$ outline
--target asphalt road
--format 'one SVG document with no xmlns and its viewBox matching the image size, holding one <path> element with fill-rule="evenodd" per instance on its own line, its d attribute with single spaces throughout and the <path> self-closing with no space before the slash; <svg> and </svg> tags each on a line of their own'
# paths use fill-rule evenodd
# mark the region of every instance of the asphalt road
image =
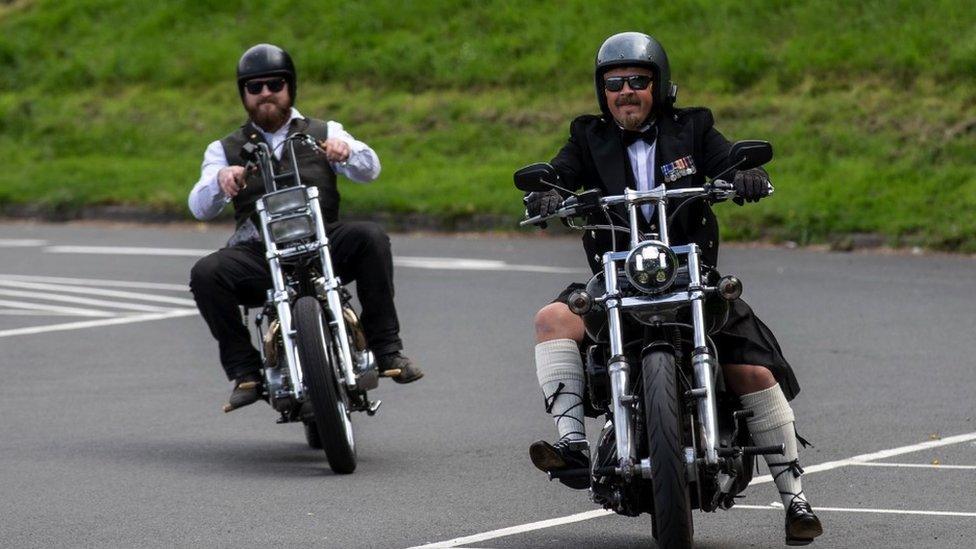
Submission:
<svg viewBox="0 0 976 549">
<path fill-rule="evenodd" d="M 528 444 L 554 435 L 551 421 L 544 413 L 532 363 L 531 317 L 562 286 L 585 275 L 579 242 L 571 239 L 395 236 L 397 300 L 407 351 L 428 374 L 421 382 L 403 387 L 387 382 L 376 393 L 385 403 L 376 417 L 355 417 L 360 467 L 353 476 L 332 475 L 322 453 L 307 448 L 299 425 L 275 425 L 275 415 L 263 403 L 225 415 L 220 410 L 230 388 L 217 362 L 216 347 L 185 290 L 187 274 L 200 250 L 217 248 L 226 236 L 225 228 L 0 224 L 0 547 L 405 547 L 554 548 L 652 547 L 649 517 L 574 516 L 595 509 L 585 495 L 546 481 L 527 461 Z M 976 261 L 966 257 L 839 254 L 779 249 L 725 248 L 722 270 L 742 276 L 746 298 L 776 333 L 804 388 L 794 403 L 800 432 L 817 446 L 802 453 L 806 490 L 828 530 L 814 547 L 972 547 L 976 534 L 976 421 L 973 320 L 976 304 Z M 768 506 L 778 498 L 771 483 L 752 486 L 742 506 L 729 512 L 694 516 L 699 547 L 781 547 L 783 511 Z M 553 526 L 523 525 L 564 517 Z"/>
</svg>

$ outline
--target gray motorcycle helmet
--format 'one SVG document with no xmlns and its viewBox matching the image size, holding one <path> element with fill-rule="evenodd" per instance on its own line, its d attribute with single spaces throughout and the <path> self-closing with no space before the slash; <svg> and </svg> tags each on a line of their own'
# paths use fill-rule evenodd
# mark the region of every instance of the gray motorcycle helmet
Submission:
<svg viewBox="0 0 976 549">
<path fill-rule="evenodd" d="M 268 76 L 283 76 L 287 82 L 290 98 L 294 103 L 296 95 L 296 71 L 290 55 L 280 47 L 269 44 L 258 44 L 243 52 L 237 66 L 237 82 L 242 101 L 244 94 L 244 83 L 253 78 Z"/>
<path fill-rule="evenodd" d="M 597 53 L 595 63 L 595 87 L 597 99 L 604 116 L 611 117 L 606 99 L 603 80 L 604 73 L 613 67 L 628 66 L 640 66 L 650 68 L 654 75 L 652 91 L 655 111 L 661 108 L 669 109 L 676 100 L 677 86 L 671 83 L 670 68 L 666 52 L 659 42 L 647 34 L 636 32 L 623 32 L 611 36 L 604 41 Z"/>
</svg>

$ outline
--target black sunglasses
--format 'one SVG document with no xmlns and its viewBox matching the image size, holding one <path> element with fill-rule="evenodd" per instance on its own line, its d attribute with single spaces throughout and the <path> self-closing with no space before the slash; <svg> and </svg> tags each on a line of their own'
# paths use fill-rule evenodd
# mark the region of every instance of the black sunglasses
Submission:
<svg viewBox="0 0 976 549">
<path fill-rule="evenodd" d="M 625 81 L 631 89 L 635 91 L 646 89 L 650 84 L 652 80 L 652 76 L 642 75 L 632 75 L 628 76 L 610 77 L 605 79 L 604 86 L 607 91 L 617 92 L 622 91 Z"/>
<path fill-rule="evenodd" d="M 286 84 L 285 79 L 281 78 L 276 78 L 278 79 L 255 81 L 256 80 L 249 81 L 244 84 L 244 87 L 249 94 L 256 95 L 260 94 L 265 86 L 267 86 L 268 90 L 273 93 L 277 93 L 283 90 Z"/>
</svg>

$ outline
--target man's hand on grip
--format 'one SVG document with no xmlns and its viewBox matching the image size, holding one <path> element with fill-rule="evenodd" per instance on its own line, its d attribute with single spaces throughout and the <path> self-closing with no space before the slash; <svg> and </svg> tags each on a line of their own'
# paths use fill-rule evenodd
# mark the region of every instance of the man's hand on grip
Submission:
<svg viewBox="0 0 976 549">
<path fill-rule="evenodd" d="M 242 166 L 227 166 L 219 171 L 217 177 L 218 183 L 221 190 L 227 197 L 234 198 L 245 185 L 245 168 Z"/>
<path fill-rule="evenodd" d="M 745 202 L 756 202 L 769 194 L 769 179 L 764 173 L 758 170 L 743 170 L 736 173 L 733 181 L 733 185 L 737 196 L 732 200 L 741 206 Z"/>
<path fill-rule="evenodd" d="M 529 216 L 546 216 L 550 215 L 559 209 L 562 199 L 561 195 L 555 190 L 550 190 L 543 192 L 531 192 L 525 198 L 526 209 Z"/>
</svg>

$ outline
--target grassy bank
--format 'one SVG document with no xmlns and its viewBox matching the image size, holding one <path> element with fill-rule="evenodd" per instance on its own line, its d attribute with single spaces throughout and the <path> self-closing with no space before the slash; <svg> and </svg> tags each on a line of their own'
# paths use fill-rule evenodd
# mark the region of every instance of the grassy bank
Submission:
<svg viewBox="0 0 976 549">
<path fill-rule="evenodd" d="M 375 148 L 384 163 L 382 178 L 373 185 L 345 185 L 343 209 L 348 212 L 421 213 L 449 220 L 486 212 L 516 218 L 521 208 L 509 176 L 515 167 L 552 156 L 564 139 L 570 118 L 595 108 L 590 73 L 594 49 L 606 35 L 627 28 L 648 29 L 668 46 L 681 105 L 710 105 L 721 130 L 731 138 L 764 138 L 773 142 L 777 157 L 769 167 L 778 191 L 774 198 L 751 207 L 720 206 L 725 236 L 739 238 L 770 237 L 812 243 L 854 232 L 881 233 L 893 244 L 920 244 L 943 249 L 976 251 L 976 102 L 976 17 L 963 1 L 838 3 L 822 1 L 670 2 L 648 8 L 648 2 L 363 2 L 340 6 L 323 2 L 243 2 L 232 7 L 220 2 L 23 1 L 0 3 L 0 148 L 7 153 L 0 174 L 0 207 L 30 203 L 63 210 L 98 204 L 133 204 L 184 215 L 186 193 L 197 177 L 204 147 L 243 121 L 233 82 L 233 66 L 242 49 L 259 39 L 281 43 L 295 55 L 300 75 L 298 106 L 305 114 L 336 119 Z"/>
</svg>

